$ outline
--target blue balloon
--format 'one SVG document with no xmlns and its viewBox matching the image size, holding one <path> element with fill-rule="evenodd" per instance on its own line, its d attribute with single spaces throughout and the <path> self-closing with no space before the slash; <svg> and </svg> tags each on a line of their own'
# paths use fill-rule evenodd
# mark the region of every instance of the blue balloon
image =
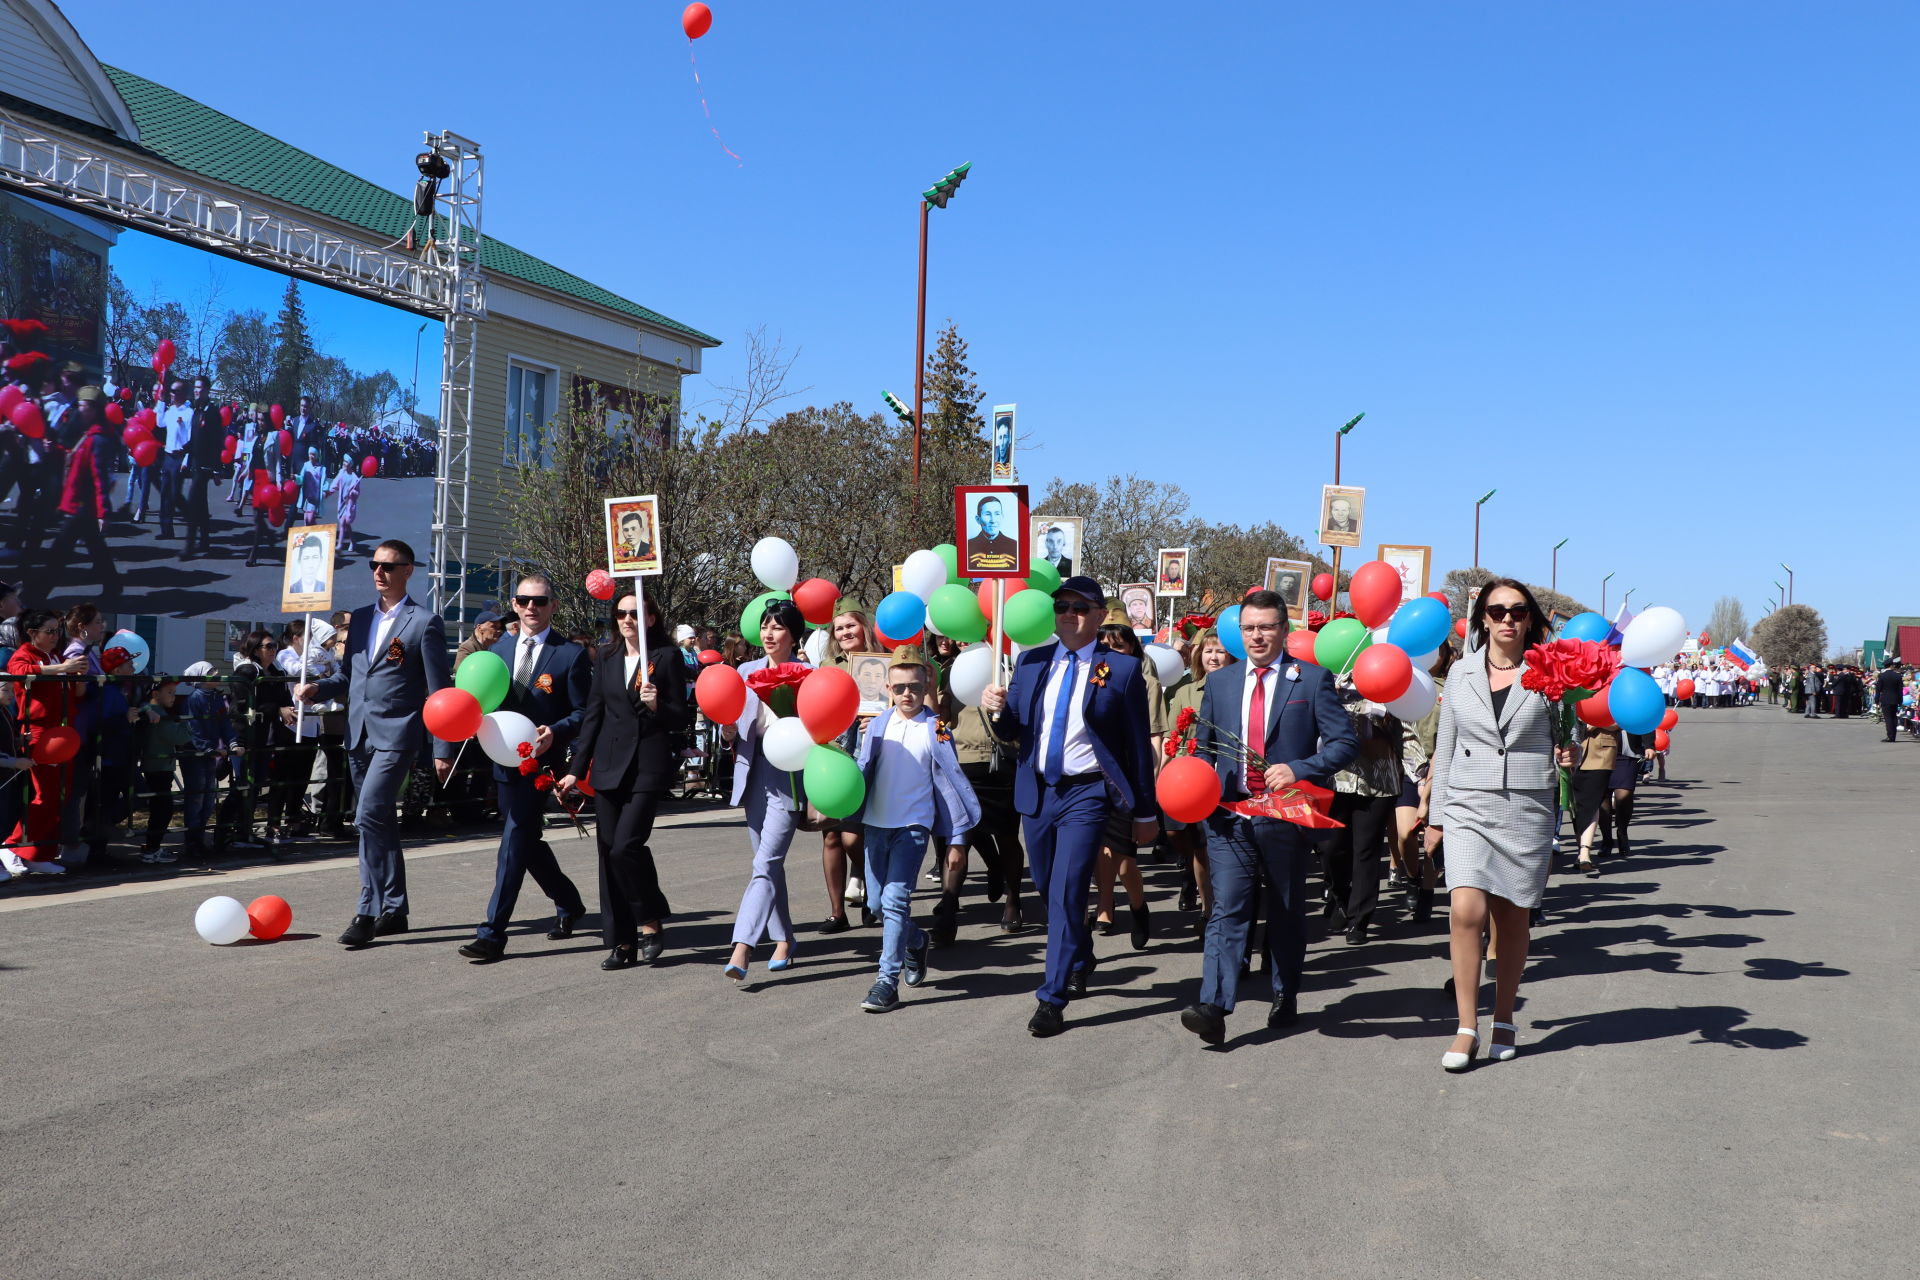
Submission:
<svg viewBox="0 0 1920 1280">
<path fill-rule="evenodd" d="M 924 600 L 907 591 L 896 591 L 881 600 L 875 612 L 874 621 L 879 630 L 891 640 L 904 641 L 916 635 L 924 628 L 926 617 Z"/>
<path fill-rule="evenodd" d="M 1654 679 L 1647 673 L 1635 667 L 1624 667 L 1614 677 L 1608 688 L 1608 709 L 1621 729 L 1633 734 L 1648 734 L 1659 728 L 1666 711 L 1665 698 Z"/>
<path fill-rule="evenodd" d="M 1403 604 L 1392 617 L 1389 623 L 1387 641 L 1415 657 L 1435 652 L 1448 637 L 1452 623 L 1449 606 L 1429 597 L 1422 597 Z"/>
<path fill-rule="evenodd" d="M 1611 631 L 1611 625 L 1603 616 L 1595 612 L 1590 611 L 1577 614 L 1562 625 L 1559 638 L 1570 640 L 1604 642 Z"/>
<path fill-rule="evenodd" d="M 1247 655 L 1240 629 L 1241 606 L 1235 605 L 1219 612 L 1216 618 L 1216 628 L 1221 645 L 1238 660 L 1245 660 Z"/>
</svg>

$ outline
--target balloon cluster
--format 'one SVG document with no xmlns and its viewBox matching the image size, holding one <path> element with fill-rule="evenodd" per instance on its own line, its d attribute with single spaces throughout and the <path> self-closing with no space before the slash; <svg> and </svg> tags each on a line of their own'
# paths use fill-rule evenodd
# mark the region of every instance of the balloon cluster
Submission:
<svg viewBox="0 0 1920 1280">
<path fill-rule="evenodd" d="M 537 727 L 522 713 L 498 710 L 511 686 L 511 674 L 506 662 L 490 650 L 478 650 L 463 659 L 455 673 L 454 685 L 430 695 L 423 708 L 423 721 L 429 733 L 446 742 L 462 742 L 477 738 L 481 749 L 494 764 L 528 773 L 523 764 L 531 762 Z"/>
<path fill-rule="evenodd" d="M 1286 647 L 1292 657 L 1327 668 L 1336 675 L 1350 675 L 1355 690 L 1404 722 L 1418 721 L 1432 710 L 1439 691 L 1428 671 L 1446 640 L 1451 622 L 1449 608 L 1429 595 L 1402 603 L 1400 577 L 1394 568 L 1381 560 L 1362 564 L 1352 575 L 1348 589 L 1353 613 L 1332 618 L 1317 629 L 1298 629 L 1289 634 Z M 1221 614 L 1221 639 L 1231 649 L 1239 645 L 1237 605 Z M 1330 599 L 1334 586 L 1331 574 L 1319 574 L 1312 583 L 1313 594 L 1324 601 Z M 1228 644 L 1228 614 L 1232 614 L 1232 642 Z"/>
<path fill-rule="evenodd" d="M 1597 729 L 1619 728 L 1631 734 L 1656 734 L 1656 750 L 1667 750 L 1670 732 L 1678 722 L 1678 714 L 1666 705 L 1666 696 L 1646 668 L 1670 661 L 1687 641 L 1687 627 L 1683 616 L 1671 608 L 1656 605 L 1638 614 L 1619 634 L 1602 615 L 1589 611 L 1570 618 L 1560 629 L 1559 640 L 1608 644 L 1618 649 L 1619 669 L 1610 680 L 1596 687 L 1573 705 L 1579 720 Z M 1692 681 L 1682 679 L 1675 689 L 1675 697 L 1682 700 L 1692 695 Z"/>
<path fill-rule="evenodd" d="M 277 940 L 285 934 L 292 921 L 292 909 L 285 899 L 275 895 L 265 895 L 244 906 L 237 899 L 223 895 L 208 898 L 197 908 L 194 919 L 195 930 L 204 941 L 217 946 L 232 945 L 250 936 L 263 941 Z"/>
</svg>

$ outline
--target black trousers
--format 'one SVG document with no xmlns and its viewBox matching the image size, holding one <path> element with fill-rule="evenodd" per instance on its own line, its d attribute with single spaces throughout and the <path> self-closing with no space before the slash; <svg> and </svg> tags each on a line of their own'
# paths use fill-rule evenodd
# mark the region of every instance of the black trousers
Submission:
<svg viewBox="0 0 1920 1280">
<path fill-rule="evenodd" d="M 1881 716 L 1888 741 L 1895 741 L 1897 734 L 1899 707 L 1897 702 L 1881 706 Z"/>
<path fill-rule="evenodd" d="M 61 516 L 44 556 L 29 554 L 25 559 L 30 563 L 38 560 L 46 565 L 43 581 L 46 595 L 67 585 L 63 579 L 77 547 L 85 546 L 91 561 L 94 576 L 102 585 L 102 594 L 110 597 L 119 595 L 121 575 L 99 523 L 90 513 Z M 39 536 L 31 531 L 25 538 L 26 550 L 32 554 L 37 546 Z"/>
<path fill-rule="evenodd" d="M 1377 903 L 1385 851 L 1386 835 L 1396 803 L 1396 796 L 1375 797 L 1336 792 L 1331 807 L 1331 816 L 1347 825 L 1319 847 L 1332 901 L 1344 905 L 1349 928 L 1369 924 Z"/>
<path fill-rule="evenodd" d="M 638 923 L 665 920 L 671 909 L 660 887 L 654 858 L 648 843 L 663 792 L 655 790 L 599 790 L 595 796 L 596 831 L 603 938 L 609 948 L 633 945 L 637 942 Z"/>
<path fill-rule="evenodd" d="M 978 853 L 989 868 L 998 871 L 1011 901 L 1017 903 L 1020 897 L 1025 861 L 1022 845 L 1020 816 L 1013 806 L 1011 785 L 988 781 L 987 766 L 962 765 L 963 772 L 973 786 L 981 811 L 981 822 L 966 833 L 965 842 Z"/>
<path fill-rule="evenodd" d="M 270 767 L 271 783 L 268 804 L 268 824 L 277 827 L 295 821 L 305 822 L 305 793 L 310 783 L 318 744 L 312 739 L 293 740 L 289 734 L 284 742 L 276 742 Z"/>
</svg>

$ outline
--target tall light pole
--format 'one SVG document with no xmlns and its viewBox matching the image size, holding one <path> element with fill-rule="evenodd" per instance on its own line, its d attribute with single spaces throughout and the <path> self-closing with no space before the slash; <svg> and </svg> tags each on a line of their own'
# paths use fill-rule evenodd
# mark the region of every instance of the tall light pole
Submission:
<svg viewBox="0 0 1920 1280">
<path fill-rule="evenodd" d="M 1786 600 L 1786 587 L 1775 579 L 1773 583 L 1778 590 L 1779 594 L 1776 600 L 1776 608 L 1783 607 Z"/>
<path fill-rule="evenodd" d="M 1623 598 L 1623 611 L 1630 605 L 1631 596 L 1638 588 L 1628 589 Z"/>
<path fill-rule="evenodd" d="M 1480 567 L 1481 508 L 1498 490 L 1490 490 L 1475 503 L 1475 524 L 1473 564 L 1475 568 Z"/>
<path fill-rule="evenodd" d="M 1793 591 L 1794 571 L 1783 562 L 1780 566 L 1788 573 L 1788 582 L 1785 588 L 1786 594 L 1786 604 L 1790 606 L 1793 602 Z"/>
<path fill-rule="evenodd" d="M 1606 614 L 1607 592 L 1607 585 L 1611 578 L 1615 576 L 1615 572 L 1610 572 L 1602 579 L 1602 606 L 1600 611 L 1603 616 Z"/>
<path fill-rule="evenodd" d="M 1561 540 L 1552 547 L 1552 568 L 1550 580 L 1550 589 L 1557 592 L 1557 551 L 1570 540 L 1570 536 Z"/>
<path fill-rule="evenodd" d="M 1342 445 L 1345 436 L 1366 416 L 1363 412 L 1356 415 L 1336 430 L 1335 455 L 1333 482 L 1336 487 L 1341 485 Z M 1329 603 L 1333 612 L 1338 612 L 1338 600 L 1340 592 L 1340 546 L 1332 546 L 1331 551 L 1331 571 L 1334 583 L 1333 598 Z"/>
<path fill-rule="evenodd" d="M 920 205 L 916 364 L 914 389 L 912 466 L 915 499 L 917 503 L 921 467 L 925 351 L 926 301 L 929 212 L 934 207 L 944 208 L 967 176 L 972 164 L 968 162 L 950 171 L 931 188 L 923 193 Z"/>
</svg>

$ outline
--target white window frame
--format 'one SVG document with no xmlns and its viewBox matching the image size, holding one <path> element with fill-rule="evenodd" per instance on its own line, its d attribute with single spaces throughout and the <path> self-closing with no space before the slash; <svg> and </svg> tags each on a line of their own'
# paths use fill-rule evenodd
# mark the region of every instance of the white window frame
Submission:
<svg viewBox="0 0 1920 1280">
<path fill-rule="evenodd" d="M 542 431 L 557 411 L 560 375 L 559 367 L 548 362 L 508 352 L 507 360 L 506 415 L 503 425 L 505 439 L 503 449 L 503 465 L 513 465 L 520 456 L 521 434 L 516 425 L 516 414 L 519 408 L 518 398 L 512 393 L 515 370 L 533 372 L 545 375 L 546 381 L 543 409 L 544 413 L 538 424 Z"/>
</svg>

